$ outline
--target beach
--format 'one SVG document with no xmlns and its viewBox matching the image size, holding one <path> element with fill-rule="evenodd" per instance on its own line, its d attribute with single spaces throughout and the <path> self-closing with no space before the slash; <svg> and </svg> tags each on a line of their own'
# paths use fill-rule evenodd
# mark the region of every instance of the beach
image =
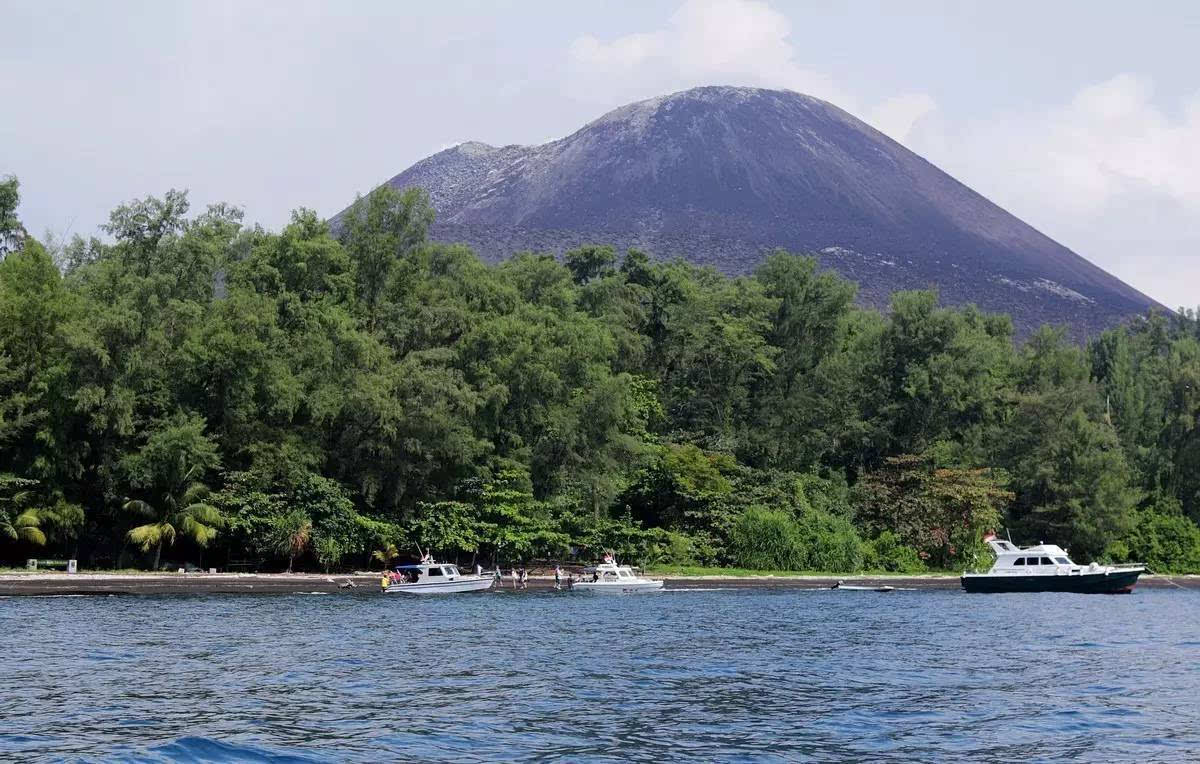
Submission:
<svg viewBox="0 0 1200 764">
<path fill-rule="evenodd" d="M 324 574 L 310 573 L 121 573 L 83 572 L 72 574 L 58 572 L 0 573 L 0 596 L 211 594 L 288 594 L 314 592 L 331 593 L 379 589 L 379 572 L 358 571 L 353 573 Z M 951 575 L 888 576 L 884 575 L 853 575 L 667 576 L 652 576 L 662 578 L 666 589 L 712 588 L 717 589 L 828 589 L 839 581 L 860 586 L 891 586 L 897 589 L 951 590 L 960 588 L 959 577 Z M 1200 591 L 1200 576 L 1171 576 L 1143 575 L 1137 584 L 1139 588 L 1178 587 Z M 553 575 L 529 575 L 527 590 L 554 589 Z M 513 591 L 511 578 L 507 574 L 496 590 Z"/>
</svg>

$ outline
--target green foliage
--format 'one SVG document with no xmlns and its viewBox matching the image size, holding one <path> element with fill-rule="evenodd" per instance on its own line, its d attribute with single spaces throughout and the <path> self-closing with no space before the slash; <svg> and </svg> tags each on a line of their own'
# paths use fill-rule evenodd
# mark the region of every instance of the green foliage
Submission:
<svg viewBox="0 0 1200 764">
<path fill-rule="evenodd" d="M 19 184 L 17 179 L 11 175 L 0 179 L 0 260 L 10 252 L 19 248 L 24 237 L 24 230 L 16 214 L 16 209 L 19 203 Z"/>
<path fill-rule="evenodd" d="M 833 572 L 853 572 L 861 569 L 864 560 L 862 543 L 849 520 L 808 508 L 798 519 L 783 511 L 751 505 L 735 520 L 730 534 L 729 551 L 731 559 L 740 567 L 764 570 L 815 570 Z"/>
<path fill-rule="evenodd" d="M 1139 513 L 1129 533 L 1120 539 L 1111 543 L 1106 551 L 1107 556 L 1118 562 L 1143 562 L 1155 573 L 1200 573 L 1200 529 L 1193 521 L 1177 512 L 1163 512 L 1152 510 L 1146 510 Z"/>
<path fill-rule="evenodd" d="M 903 545 L 914 548 L 925 563 L 938 568 L 958 568 L 973 561 L 982 535 L 1001 524 L 1004 509 L 1015 496 L 1005 488 L 1008 476 L 1000 471 L 982 468 L 939 467 L 931 454 L 921 456 L 905 455 L 888 458 L 885 466 L 864 477 L 857 487 L 856 521 L 870 534 L 894 533 Z"/>
<path fill-rule="evenodd" d="M 1101 553 L 1109 541 L 1126 533 L 1134 520 L 1133 510 L 1143 494 L 1136 489 L 1115 429 L 1106 419 L 1099 395 L 1090 380 L 1082 351 L 1065 344 L 1062 334 L 1045 329 L 1034 336 L 1024 350 L 1018 369 L 1017 402 L 1004 436 L 1003 457 L 1008 463 L 1016 496 L 1011 515 L 1018 532 L 1037 541 L 1054 541 L 1071 550 L 1077 560 L 1089 561 Z"/>
<path fill-rule="evenodd" d="M 511 561 L 615 553 L 624 560 L 684 566 L 746 560 L 770 567 L 909 570 L 974 564 L 980 532 L 1006 524 L 1020 540 L 1060 542 L 1083 560 L 1100 554 L 1147 555 L 1174 569 L 1188 566 L 1196 543 L 1183 519 L 1200 521 L 1200 322 L 1194 312 L 1149 317 L 1107 332 L 1082 350 L 1049 328 L 1016 346 L 1008 317 L 939 305 L 936 292 L 899 292 L 886 315 L 854 305 L 855 287 L 809 257 L 775 252 L 753 276 L 734 278 L 678 260 L 658 263 L 642 252 L 587 245 L 563 256 L 523 252 L 490 266 L 464 246 L 427 242 L 433 211 L 421 190 L 376 189 L 331 224 L 302 208 L 279 233 L 242 225 L 241 211 L 220 203 L 194 214 L 183 191 L 131 201 L 111 212 L 106 238 L 38 244 L 19 226 L 16 179 L 0 180 L 0 464 L 9 475 L 0 480 L 0 555 L 15 558 L 37 541 L 95 564 L 113 564 L 132 544 L 159 553 L 172 542 L 212 564 L 245 560 L 327 568 L 370 564 L 371 553 L 420 544 L 444 555 Z"/>
<path fill-rule="evenodd" d="M 848 519 L 811 509 L 798 516 L 798 539 L 803 552 L 801 569 L 842 573 L 854 572 L 862 569 L 864 561 L 864 544 Z"/>
<path fill-rule="evenodd" d="M 804 568 L 805 553 L 797 523 L 787 512 L 753 506 L 746 509 L 735 521 L 731 530 L 729 544 L 730 557 L 738 565 L 745 568 L 763 570 L 799 570 Z"/>
<path fill-rule="evenodd" d="M 921 573 L 925 568 L 916 550 L 901 543 L 899 537 L 891 531 L 883 531 L 878 537 L 866 543 L 864 551 L 864 567 L 869 570 L 875 570 L 905 574 Z"/>
<path fill-rule="evenodd" d="M 300 509 L 293 509 L 275 519 L 271 531 L 271 544 L 274 551 L 288 559 L 287 573 L 292 573 L 295 559 L 309 550 L 313 541 L 313 523 L 309 515 Z M 336 538 L 331 540 L 336 547 Z"/>
</svg>

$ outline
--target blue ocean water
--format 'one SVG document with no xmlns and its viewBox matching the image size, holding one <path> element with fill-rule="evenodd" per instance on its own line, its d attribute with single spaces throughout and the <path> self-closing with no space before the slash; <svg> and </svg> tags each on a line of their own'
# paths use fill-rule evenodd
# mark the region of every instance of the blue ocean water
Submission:
<svg viewBox="0 0 1200 764">
<path fill-rule="evenodd" d="M 303 761 L 1004 761 L 1182 761 L 1200 758 L 1200 593 L 1142 588 L 1131 596 L 969 595 L 955 591 L 677 591 L 637 597 L 515 591 L 423 599 L 365 593 L 318 595 L 0 598 L 0 760 Z"/>
</svg>

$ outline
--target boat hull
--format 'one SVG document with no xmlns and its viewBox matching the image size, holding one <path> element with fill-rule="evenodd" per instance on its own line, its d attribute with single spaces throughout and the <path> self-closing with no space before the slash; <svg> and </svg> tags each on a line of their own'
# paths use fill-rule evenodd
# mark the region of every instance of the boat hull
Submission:
<svg viewBox="0 0 1200 764">
<path fill-rule="evenodd" d="M 490 589 L 494 582 L 493 577 L 484 577 L 466 576 L 452 580 L 410 583 L 401 583 L 391 584 L 386 590 L 387 594 L 429 595 L 483 591 Z"/>
<path fill-rule="evenodd" d="M 1143 569 L 1130 570 L 1102 571 L 1072 575 L 1002 576 L 976 575 L 965 575 L 961 577 L 962 588 L 968 592 L 977 593 L 1048 592 L 1089 593 L 1131 593 Z"/>
<path fill-rule="evenodd" d="M 621 594 L 644 593 L 662 591 L 663 581 L 651 580 L 649 581 L 633 581 L 609 583 L 603 582 L 576 582 L 572 588 L 573 591 L 578 591 L 605 594 Z"/>
</svg>

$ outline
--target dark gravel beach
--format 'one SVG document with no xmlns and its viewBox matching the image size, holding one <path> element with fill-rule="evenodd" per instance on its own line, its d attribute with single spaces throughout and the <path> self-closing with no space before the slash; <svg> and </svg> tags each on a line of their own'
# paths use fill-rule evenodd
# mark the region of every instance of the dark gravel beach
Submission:
<svg viewBox="0 0 1200 764">
<path fill-rule="evenodd" d="M 184 574 L 50 573 L 20 573 L 0 574 L 0 596 L 106 595 L 197 594 L 284 594 L 308 592 L 333 592 L 377 589 L 379 585 L 379 574 L 358 572 L 353 574 L 300 574 L 188 573 Z M 820 589 L 832 587 L 838 580 L 861 586 L 892 586 L 898 589 L 958 589 L 960 584 L 957 576 L 757 576 L 735 577 L 706 576 L 702 577 L 663 577 L 666 589 Z M 1200 576 L 1142 576 L 1138 588 L 1178 587 L 1200 590 Z M 538 576 L 529 577 L 527 589 L 553 589 L 553 576 Z M 507 575 L 498 589 L 512 591 L 512 581 Z"/>
</svg>

